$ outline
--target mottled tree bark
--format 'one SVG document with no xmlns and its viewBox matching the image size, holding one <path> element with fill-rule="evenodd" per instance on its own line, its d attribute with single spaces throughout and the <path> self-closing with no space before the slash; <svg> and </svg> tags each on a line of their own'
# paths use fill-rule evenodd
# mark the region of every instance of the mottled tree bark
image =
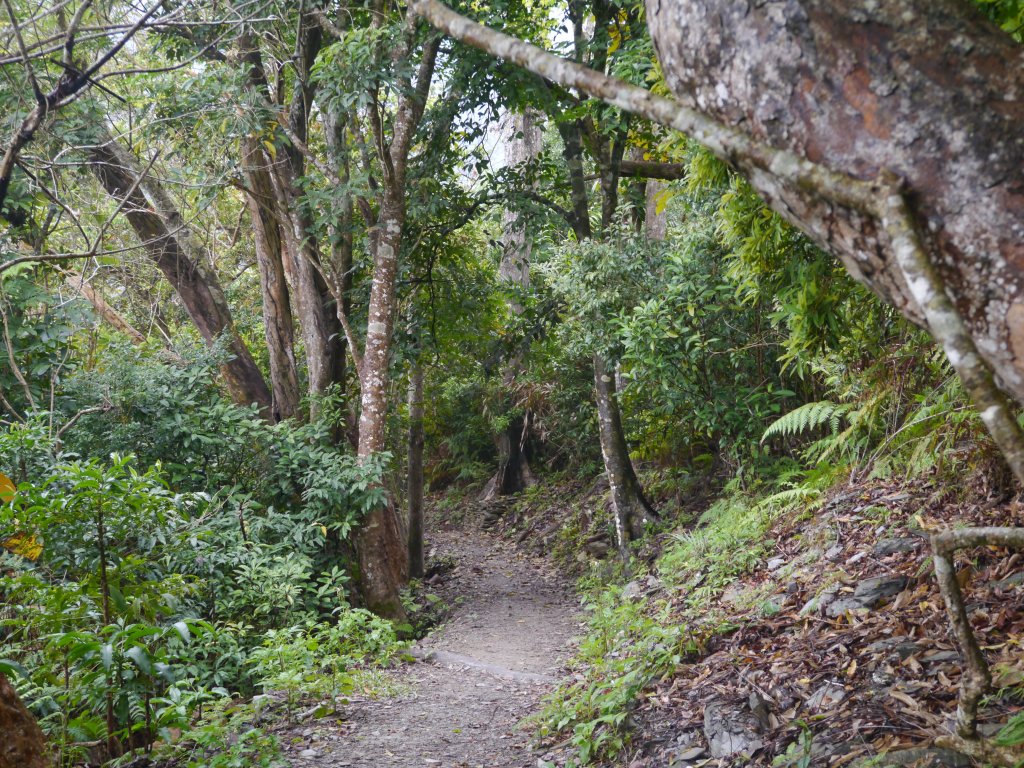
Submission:
<svg viewBox="0 0 1024 768">
<path fill-rule="evenodd" d="M 278 218 L 278 205 L 270 170 L 271 161 L 256 137 L 244 137 L 241 142 L 243 167 L 246 180 L 248 206 L 253 227 L 254 247 L 259 272 L 265 336 L 269 361 L 271 390 L 273 402 L 272 410 L 276 421 L 293 417 L 299 413 L 301 395 L 294 349 L 294 326 L 283 260 L 283 241 Z"/>
<path fill-rule="evenodd" d="M 407 487 L 408 509 L 408 547 L 409 577 L 420 578 L 424 575 L 424 528 L 423 524 L 424 484 L 424 404 L 423 399 L 424 377 L 422 365 L 418 360 L 411 370 L 408 397 L 409 421 L 408 448 L 408 474 Z"/>
<path fill-rule="evenodd" d="M 291 145 L 285 149 L 286 162 L 276 165 L 278 192 L 291 227 L 285 226 L 287 247 L 285 266 L 292 284 L 294 302 L 305 347 L 309 393 L 314 396 L 322 394 L 344 377 L 344 354 L 343 333 L 334 308 L 334 297 L 321 273 L 321 253 L 309 214 L 300 203 L 302 192 L 298 181 L 305 173 L 305 159 L 298 147 Z M 309 120 L 314 94 L 310 73 L 317 54 L 323 45 L 321 25 L 311 13 L 302 16 L 299 51 L 294 58 L 297 78 L 288 117 L 289 132 L 303 142 L 307 140 Z M 311 402 L 311 418 L 316 416 L 317 406 L 315 399 Z"/>
<path fill-rule="evenodd" d="M 19 698 L 13 686 L 4 674 L 0 673 L 0 768 L 46 768 L 50 765 L 44 735 L 35 719 Z"/>
<path fill-rule="evenodd" d="M 386 450 L 386 428 L 388 408 L 388 373 L 393 330 L 397 308 L 395 286 L 398 258 L 402 243 L 406 214 L 405 184 L 407 163 L 414 136 L 424 111 L 434 71 L 440 38 L 432 37 L 424 44 L 415 84 L 407 82 L 397 107 L 390 146 L 378 139 L 378 150 L 384 171 L 384 189 L 374 235 L 371 239 L 374 262 L 365 343 L 360 372 L 361 404 L 357 455 L 363 459 Z M 397 618 L 405 617 L 399 592 L 408 571 L 407 548 L 394 503 L 377 506 L 367 514 L 358 536 L 363 597 L 368 607 L 380 615 Z M 413 26 L 418 22 L 411 12 L 405 23 Z M 397 55 L 411 56 L 410 50 Z"/>
<path fill-rule="evenodd" d="M 230 310 L 216 275 L 207 262 L 207 256 L 195 241 L 184 219 L 160 184 L 151 178 L 136 183 L 143 171 L 133 155 L 108 134 L 104 134 L 89 150 L 91 169 L 109 195 L 123 205 L 122 212 L 151 258 L 177 293 L 184 307 L 207 344 L 213 344 L 220 336 L 226 336 L 231 357 L 221 368 L 223 379 L 233 398 L 240 404 L 257 404 L 266 418 L 270 416 L 271 394 L 248 349 L 235 329 Z"/>
<path fill-rule="evenodd" d="M 598 414 L 600 444 L 606 475 L 608 479 L 616 529 L 616 542 L 621 556 L 627 560 L 629 556 L 628 545 L 630 541 L 640 537 L 643 532 L 643 524 L 648 518 L 650 507 L 645 498 L 631 461 L 621 421 L 621 416 L 617 401 L 614 370 L 609 368 L 602 354 L 598 353 L 593 357 L 595 392 Z"/>
<path fill-rule="evenodd" d="M 642 535 L 644 522 L 653 512 L 643 493 L 628 451 L 615 384 L 615 364 L 609 364 L 602 349 L 593 354 L 594 395 L 598 414 L 598 434 L 605 472 L 609 482 L 610 495 L 616 530 L 616 543 L 620 556 L 628 562 L 629 556 L 628 542 Z M 563 150 L 569 174 L 572 203 L 571 223 L 577 240 L 582 241 L 593 237 L 589 216 L 590 204 L 583 173 L 581 130 L 577 124 L 562 122 L 559 129 L 564 143 Z M 621 128 L 612 138 L 604 139 L 601 145 L 594 148 L 598 165 L 601 196 L 601 229 L 598 236 L 603 237 L 611 225 L 618 206 L 619 170 L 625 146 L 626 128 Z M 602 317 L 594 320 L 602 323 Z"/>
<path fill-rule="evenodd" d="M 905 180 L 909 199 L 920 225 L 925 248 L 981 353 L 1006 389 L 1024 403 L 1024 129 L 1024 49 L 961 0 L 785 0 L 753 4 L 731 0 L 648 0 L 648 22 L 666 79 L 681 102 L 728 124 L 739 125 L 757 139 L 857 179 L 872 180 L 883 168 Z M 784 182 L 737 157 L 736 163 L 774 209 L 840 258 L 854 276 L 916 323 L 923 324 L 923 314 L 893 257 L 888 236 L 873 219 L 824 199 L 816 190 Z"/>
<path fill-rule="evenodd" d="M 358 456 L 365 459 L 387 449 L 386 432 L 388 406 L 388 380 L 390 353 L 396 310 L 395 280 L 405 218 L 404 180 L 402 189 L 395 194 L 389 188 L 379 215 L 367 327 L 362 363 Z M 402 533 L 395 504 L 390 500 L 368 512 L 358 535 L 362 593 L 368 608 L 383 616 L 401 619 L 405 614 L 398 594 L 408 572 L 407 545 Z"/>
</svg>

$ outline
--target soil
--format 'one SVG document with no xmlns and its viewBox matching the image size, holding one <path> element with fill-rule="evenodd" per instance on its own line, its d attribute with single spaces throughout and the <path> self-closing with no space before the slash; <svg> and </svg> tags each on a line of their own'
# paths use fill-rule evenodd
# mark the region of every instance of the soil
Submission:
<svg viewBox="0 0 1024 768">
<path fill-rule="evenodd" d="M 392 699 L 352 701 L 338 719 L 301 724 L 283 738 L 291 766 L 325 768 L 535 768 L 538 758 L 530 750 L 530 732 L 520 721 L 537 710 L 541 700 L 559 676 L 579 627 L 573 595 L 546 560 L 528 555 L 487 534 L 473 531 L 437 532 L 427 544 L 435 560 L 456 562 L 430 590 L 454 607 L 448 621 L 411 651 L 418 658 L 392 673 L 402 693 Z"/>
</svg>

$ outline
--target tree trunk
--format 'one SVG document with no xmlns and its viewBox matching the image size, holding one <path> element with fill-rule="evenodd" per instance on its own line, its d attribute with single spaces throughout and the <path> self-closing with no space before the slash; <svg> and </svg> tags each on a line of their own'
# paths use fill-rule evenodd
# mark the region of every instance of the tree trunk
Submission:
<svg viewBox="0 0 1024 768">
<path fill-rule="evenodd" d="M 663 242 L 667 236 L 667 214 L 664 208 L 659 211 L 660 197 L 666 186 L 663 182 L 652 179 L 648 179 L 644 185 L 644 198 L 645 208 L 643 232 L 650 241 Z"/>
<path fill-rule="evenodd" d="M 408 82 L 396 110 L 392 139 L 389 148 L 378 142 L 384 172 L 384 187 L 375 233 L 371 238 L 374 263 L 365 342 L 360 375 L 361 405 L 357 455 L 364 460 L 385 450 L 388 403 L 388 374 L 392 337 L 397 307 L 396 284 L 397 266 L 406 218 L 406 170 L 410 148 L 425 107 L 435 67 L 440 37 L 430 37 L 424 44 L 415 84 Z M 370 510 L 359 533 L 357 547 L 359 553 L 363 596 L 369 609 L 385 617 L 404 618 L 400 590 L 408 572 L 408 549 L 393 502 Z M 416 25 L 416 16 L 410 13 L 405 23 Z M 396 55 L 411 56 L 411 49 Z"/>
<path fill-rule="evenodd" d="M 962 0 L 795 0 L 754 4 L 723 0 L 649 0 L 648 22 L 665 77 L 680 101 L 729 124 L 740 125 L 757 138 L 860 180 L 872 180 L 885 168 L 903 178 L 931 260 L 980 351 L 1006 389 L 1024 403 L 1024 130 L 1024 49 Z M 777 177 L 739 161 L 738 165 L 773 208 L 825 248 L 838 255 L 853 276 L 918 324 L 923 324 L 923 313 L 904 280 L 889 239 L 874 220 L 826 201 L 812 190 L 780 183 Z"/>
<path fill-rule="evenodd" d="M 344 376 L 344 356 L 343 333 L 334 308 L 334 297 L 320 272 L 321 264 L 320 250 L 310 216 L 299 200 L 303 194 L 298 181 L 305 174 L 305 159 L 298 147 L 290 145 L 285 149 L 286 161 L 277 165 L 278 193 L 292 227 L 286 239 L 289 245 L 286 266 L 292 283 L 294 299 L 306 352 L 309 393 L 314 396 L 323 394 Z M 289 130 L 304 143 L 308 137 L 308 125 L 315 89 L 311 81 L 311 69 L 322 44 L 322 31 L 315 17 L 307 12 L 301 19 L 299 50 L 294 58 L 297 75 L 288 120 Z M 311 402 L 311 417 L 315 417 L 318 407 L 315 398 Z"/>
<path fill-rule="evenodd" d="M 50 764 L 44 734 L 35 719 L 19 698 L 13 686 L 4 674 L 0 672 L 0 768 L 47 768 Z"/>
<path fill-rule="evenodd" d="M 226 336 L 231 357 L 221 368 L 225 383 L 235 401 L 244 405 L 256 403 L 266 418 L 270 416 L 271 396 L 263 377 L 245 344 L 234 328 L 230 310 L 216 275 L 207 263 L 207 256 L 195 242 L 183 218 L 159 183 L 149 177 L 138 182 L 144 171 L 133 156 L 108 134 L 103 134 L 89 150 L 91 169 L 111 197 L 119 203 L 125 200 L 122 211 L 148 254 L 175 290 L 207 345 L 212 345 L 219 337 Z"/>
<path fill-rule="evenodd" d="M 649 519 L 650 507 L 645 498 L 631 461 L 621 422 L 621 416 L 617 400 L 614 372 L 609 369 L 602 354 L 594 354 L 594 377 L 601 449 L 608 482 L 615 521 L 617 546 L 624 561 L 629 557 L 628 542 L 643 535 L 643 523 Z"/>
<path fill-rule="evenodd" d="M 248 190 L 247 199 L 254 235 L 255 253 L 259 271 L 265 335 L 268 351 L 274 420 L 279 421 L 299 414 L 301 394 L 294 351 L 294 329 L 289 294 L 283 264 L 283 242 L 278 219 L 278 202 L 270 172 L 270 161 L 256 137 L 244 137 L 241 143 L 243 164 Z"/>
<path fill-rule="evenodd" d="M 374 265 L 361 379 L 361 407 L 359 429 L 358 456 L 365 459 L 386 450 L 387 403 L 389 359 L 396 308 L 395 281 L 405 215 L 404 196 L 395 197 L 389 194 L 385 198 L 379 218 L 379 228 L 374 256 Z M 368 512 L 358 536 L 363 597 L 369 609 L 385 617 L 401 618 L 405 614 L 398 594 L 408 572 L 407 549 L 393 502 L 389 501 Z"/>
<path fill-rule="evenodd" d="M 333 298 L 317 269 L 320 262 L 319 249 L 311 234 L 312 227 L 308 217 L 300 208 L 299 197 L 300 193 L 295 183 L 298 177 L 293 171 L 286 171 L 278 175 L 278 194 L 285 202 L 286 215 L 291 227 L 285 226 L 287 244 L 285 265 L 291 286 L 306 356 L 309 395 L 324 394 L 339 377 L 344 369 L 344 350 L 341 331 L 334 309 Z M 315 399 L 311 403 L 311 419 L 316 417 L 318 409 Z"/>
<path fill-rule="evenodd" d="M 347 188 L 342 191 L 341 213 L 336 218 L 332 228 L 331 259 L 327 271 L 330 276 L 329 285 L 339 326 L 343 317 L 348 318 L 351 310 L 350 292 L 353 284 L 353 263 L 354 241 L 353 232 L 354 206 L 352 193 Z M 346 186 L 351 178 L 344 116 L 330 111 L 325 111 L 322 116 L 326 143 L 332 156 L 335 172 Z M 337 343 L 342 352 L 337 362 L 336 379 L 345 395 L 347 366 L 346 357 L 347 341 L 344 332 L 337 335 Z M 345 427 L 355 448 L 357 438 L 357 426 L 354 419 Z M 346 409 L 346 413 L 353 414 L 354 410 Z"/>
<path fill-rule="evenodd" d="M 418 360 L 411 371 L 408 398 L 409 420 L 408 457 L 408 543 L 409 575 L 413 578 L 421 578 L 424 574 L 423 504 L 424 500 L 424 470 L 423 466 L 424 444 L 424 412 L 423 391 L 424 377 L 422 365 Z"/>
</svg>

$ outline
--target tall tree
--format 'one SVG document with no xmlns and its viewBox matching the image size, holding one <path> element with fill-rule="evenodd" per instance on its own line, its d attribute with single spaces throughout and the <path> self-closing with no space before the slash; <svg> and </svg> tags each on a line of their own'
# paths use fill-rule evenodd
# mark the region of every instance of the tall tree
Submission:
<svg viewBox="0 0 1024 768">
<path fill-rule="evenodd" d="M 414 13 L 408 15 L 401 49 L 391 54 L 409 72 L 398 75 L 399 95 L 390 134 L 390 142 L 386 139 L 380 111 L 382 95 L 378 87 L 371 92 L 370 121 L 383 177 L 379 211 L 371 241 L 373 266 L 364 349 L 360 368 L 361 402 L 357 455 L 365 460 L 386 450 L 390 353 L 397 309 L 396 279 L 407 214 L 406 176 L 413 140 L 425 109 L 435 69 L 440 37 L 431 33 L 420 45 L 417 34 L 418 19 Z M 367 514 L 358 536 L 358 544 L 364 600 L 373 611 L 386 616 L 404 616 L 399 593 L 408 569 L 407 548 L 394 503 L 377 506 Z M 419 61 L 412 76 L 417 49 Z"/>
<path fill-rule="evenodd" d="M 208 254 L 200 247 L 184 218 L 164 188 L 115 137 L 104 131 L 88 149 L 91 170 L 107 192 L 118 204 L 148 255 L 174 289 L 203 339 L 209 345 L 226 336 L 230 358 L 221 367 L 225 382 L 234 399 L 241 404 L 256 404 L 265 415 L 270 418 L 271 396 L 268 387 L 248 348 L 235 328 L 231 312 L 218 279 L 209 264 Z"/>
</svg>

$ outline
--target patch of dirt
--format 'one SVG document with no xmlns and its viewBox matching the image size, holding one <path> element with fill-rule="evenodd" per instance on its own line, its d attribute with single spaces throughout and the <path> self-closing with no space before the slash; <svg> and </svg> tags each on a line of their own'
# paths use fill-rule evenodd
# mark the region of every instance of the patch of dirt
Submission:
<svg viewBox="0 0 1024 768">
<path fill-rule="evenodd" d="M 454 558 L 456 564 L 432 590 L 454 608 L 449 620 L 413 650 L 418 659 L 393 673 L 403 693 L 395 699 L 352 701 L 336 721 L 316 721 L 296 726 L 282 737 L 291 766 L 325 768 L 535 768 L 538 759 L 530 752 L 529 733 L 518 726 L 522 719 L 536 710 L 541 699 L 559 675 L 579 628 L 574 598 L 546 560 L 525 554 L 508 544 L 476 531 L 443 531 L 427 542 L 435 558 Z"/>
</svg>

